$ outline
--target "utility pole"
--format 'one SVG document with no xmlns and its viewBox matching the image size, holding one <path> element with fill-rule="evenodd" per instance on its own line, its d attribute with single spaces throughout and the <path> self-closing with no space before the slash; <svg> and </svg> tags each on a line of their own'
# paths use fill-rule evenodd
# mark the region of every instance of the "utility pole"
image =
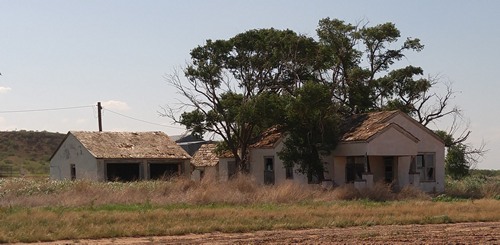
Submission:
<svg viewBox="0 0 500 245">
<path fill-rule="evenodd" d="M 102 132 L 102 112 L 101 114 L 102 109 L 101 102 L 99 102 L 97 103 L 98 115 L 98 122 L 99 132 Z"/>
</svg>

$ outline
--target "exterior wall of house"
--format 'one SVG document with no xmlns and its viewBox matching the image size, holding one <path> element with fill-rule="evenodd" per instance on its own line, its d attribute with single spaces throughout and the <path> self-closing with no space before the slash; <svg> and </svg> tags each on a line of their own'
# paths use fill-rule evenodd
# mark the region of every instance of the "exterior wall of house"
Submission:
<svg viewBox="0 0 500 245">
<path fill-rule="evenodd" d="M 397 174 L 398 180 L 397 178 L 398 184 L 400 189 L 401 188 L 410 184 L 409 172 L 410 168 L 411 160 L 411 156 L 401 156 L 397 158 L 397 164 L 394 166 L 398 167 L 395 170 Z"/>
<path fill-rule="evenodd" d="M 216 180 L 218 176 L 218 166 L 208 166 L 206 167 L 205 167 L 202 179 L 209 180 Z"/>
<path fill-rule="evenodd" d="M 278 157 L 277 152 L 281 151 L 283 147 L 283 143 L 281 142 L 274 148 L 255 148 L 251 149 L 250 154 L 250 166 L 249 170 L 251 175 L 254 177 L 256 182 L 260 184 L 264 184 L 264 172 L 265 164 L 264 159 L 271 156 L 274 160 L 274 183 L 277 184 L 283 183 L 286 181 L 293 181 L 297 183 L 304 184 L 308 184 L 307 178 L 304 174 L 297 173 L 294 168 L 293 179 L 286 179 L 286 170 L 284 166 L 283 161 Z"/>
<path fill-rule="evenodd" d="M 345 172 L 346 168 L 346 157 L 340 156 L 336 156 L 332 158 L 334 158 L 334 162 L 333 166 L 334 170 L 333 169 L 334 175 L 334 179 L 333 177 L 334 185 L 341 186 L 339 185 L 344 185 L 346 181 L 346 176 Z"/>
<path fill-rule="evenodd" d="M 375 183 L 386 180 L 385 179 L 385 168 L 383 158 L 382 156 L 371 156 L 370 155 L 369 160 L 371 171 L 373 175 L 373 179 L 374 183 Z"/>
<path fill-rule="evenodd" d="M 73 163 L 75 167 L 76 179 L 85 179 L 99 181 L 107 181 L 107 163 L 139 163 L 139 179 L 150 179 L 149 163 L 166 163 L 170 162 L 181 163 L 181 168 L 182 176 L 190 177 L 190 160 L 148 159 L 97 159 L 71 134 L 69 134 L 53 156 L 50 162 L 50 178 L 56 180 L 71 179 L 71 166 Z"/>
<path fill-rule="evenodd" d="M 70 134 L 61 145 L 50 161 L 50 175 L 51 179 L 60 180 L 67 179 L 71 179 L 71 164 L 74 164 L 76 172 L 76 179 L 103 180 L 104 172 L 102 172 L 102 168 L 98 167 L 98 161 L 94 157 L 74 136 Z"/>
<path fill-rule="evenodd" d="M 365 142 L 356 142 L 344 143 L 340 142 L 332 153 L 332 155 L 337 156 L 361 156 L 366 154 L 368 150 L 368 144 Z"/>
<path fill-rule="evenodd" d="M 392 127 L 372 139 L 368 144 L 367 151 L 368 156 L 405 156 L 415 155 L 417 152 L 417 143 L 406 135 Z"/>
<path fill-rule="evenodd" d="M 425 191 L 430 192 L 436 191 L 437 192 L 444 192 L 444 178 L 445 180 L 444 163 L 445 156 L 444 147 L 444 143 L 442 142 L 431 134 L 421 125 L 416 122 L 412 121 L 403 115 L 398 115 L 393 118 L 389 121 L 396 123 L 405 129 L 416 137 L 420 140 L 417 145 L 417 151 L 420 153 L 435 153 L 435 181 L 420 181 L 420 188 Z"/>
<path fill-rule="evenodd" d="M 394 128 L 390 128 L 376 137 L 368 142 L 356 142 L 340 143 L 333 152 L 333 155 L 338 156 L 363 156 L 366 154 L 372 156 L 389 156 L 412 155 L 416 155 L 418 147 L 417 143 L 410 138 Z"/>
<path fill-rule="evenodd" d="M 218 171 L 218 180 L 223 181 L 228 181 L 230 176 L 228 175 L 230 175 L 229 170 L 230 172 L 229 165 L 231 161 L 234 164 L 235 159 L 233 158 L 219 158 Z M 236 166 L 232 166 L 235 168 L 234 171 L 236 171 L 236 170 Z"/>
<path fill-rule="evenodd" d="M 203 179 L 206 180 L 217 180 L 218 178 L 218 165 L 214 166 L 211 166 L 197 167 L 192 171 L 191 176 L 191 180 L 199 182 L 200 181 Z"/>
</svg>

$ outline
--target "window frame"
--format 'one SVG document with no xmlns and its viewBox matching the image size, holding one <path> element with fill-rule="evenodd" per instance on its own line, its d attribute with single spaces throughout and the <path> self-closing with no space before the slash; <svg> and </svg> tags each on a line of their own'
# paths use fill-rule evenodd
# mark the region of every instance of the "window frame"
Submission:
<svg viewBox="0 0 500 245">
<path fill-rule="evenodd" d="M 436 176 L 435 172 L 436 166 L 436 156 L 435 152 L 419 152 L 416 157 L 416 166 L 417 172 L 421 173 L 420 174 L 420 182 L 435 182 L 436 180 Z"/>
<path fill-rule="evenodd" d="M 351 183 L 362 180 L 362 175 L 365 171 L 365 157 L 363 156 L 347 156 L 346 159 L 346 164 L 345 173 L 346 183 Z M 353 173 L 349 173 L 348 170 L 350 167 L 352 172 L 353 170 Z M 350 176 L 354 176 L 353 180 L 352 178 L 351 180 Z"/>
</svg>

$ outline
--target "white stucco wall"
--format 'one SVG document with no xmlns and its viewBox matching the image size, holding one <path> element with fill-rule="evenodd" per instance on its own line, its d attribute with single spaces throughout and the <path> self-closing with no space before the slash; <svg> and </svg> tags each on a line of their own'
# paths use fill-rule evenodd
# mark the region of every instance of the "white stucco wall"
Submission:
<svg viewBox="0 0 500 245">
<path fill-rule="evenodd" d="M 51 179 L 60 180 L 71 178 L 71 170 L 70 168 L 71 164 L 75 164 L 76 176 L 77 179 L 86 179 L 102 181 L 104 176 L 103 169 L 102 167 L 98 167 L 97 160 L 93 156 L 73 135 L 69 134 L 52 158 L 50 162 L 50 175 Z"/>
<path fill-rule="evenodd" d="M 417 143 L 406 135 L 393 127 L 389 127 L 389 128 L 372 139 L 368 144 L 367 150 L 367 154 L 371 156 L 399 156 L 406 155 L 408 156 L 417 154 Z"/>
<path fill-rule="evenodd" d="M 346 176 L 345 172 L 346 168 L 346 157 L 340 156 L 336 156 L 338 157 L 334 157 L 334 178 L 333 180 L 335 185 L 344 185 L 346 180 Z"/>
<path fill-rule="evenodd" d="M 420 186 L 422 190 L 430 192 L 434 191 L 439 192 L 444 192 L 444 178 L 445 180 L 444 163 L 445 156 L 444 147 L 444 143 L 441 141 L 428 131 L 422 125 L 410 120 L 404 115 L 399 114 L 389 121 L 396 123 L 412 134 L 420 140 L 417 145 L 417 151 L 420 153 L 435 153 L 435 181 L 429 182 L 420 182 Z"/>
<path fill-rule="evenodd" d="M 260 184 L 264 184 L 264 169 L 265 165 L 264 160 L 267 157 L 274 157 L 274 172 L 275 184 L 280 184 L 286 181 L 293 181 L 297 183 L 304 184 L 308 184 L 307 178 L 305 175 L 298 173 L 294 169 L 293 178 L 292 180 L 286 179 L 286 170 L 284 166 L 283 162 L 278 156 L 277 152 L 280 152 L 283 148 L 283 143 L 281 142 L 274 148 L 252 148 L 250 152 L 250 161 L 249 170 L 250 174 L 254 177 L 256 182 Z"/>
</svg>

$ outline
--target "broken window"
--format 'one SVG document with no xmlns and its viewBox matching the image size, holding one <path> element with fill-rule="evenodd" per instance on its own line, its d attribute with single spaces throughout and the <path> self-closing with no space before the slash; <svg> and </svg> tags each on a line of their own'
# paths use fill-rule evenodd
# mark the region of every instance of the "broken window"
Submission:
<svg viewBox="0 0 500 245">
<path fill-rule="evenodd" d="M 349 156 L 348 158 L 347 156 L 346 169 L 346 182 L 348 183 L 356 181 L 362 180 L 362 175 L 364 171 L 365 159 L 365 157 L 361 156 L 353 157 L 355 156 Z"/>
<path fill-rule="evenodd" d="M 419 153 L 416 158 L 417 166 L 417 170 L 420 174 L 420 181 L 435 181 L 435 153 Z"/>
<path fill-rule="evenodd" d="M 109 181 L 136 181 L 140 179 L 140 164 L 138 163 L 107 163 L 106 165 L 107 179 Z"/>
</svg>

